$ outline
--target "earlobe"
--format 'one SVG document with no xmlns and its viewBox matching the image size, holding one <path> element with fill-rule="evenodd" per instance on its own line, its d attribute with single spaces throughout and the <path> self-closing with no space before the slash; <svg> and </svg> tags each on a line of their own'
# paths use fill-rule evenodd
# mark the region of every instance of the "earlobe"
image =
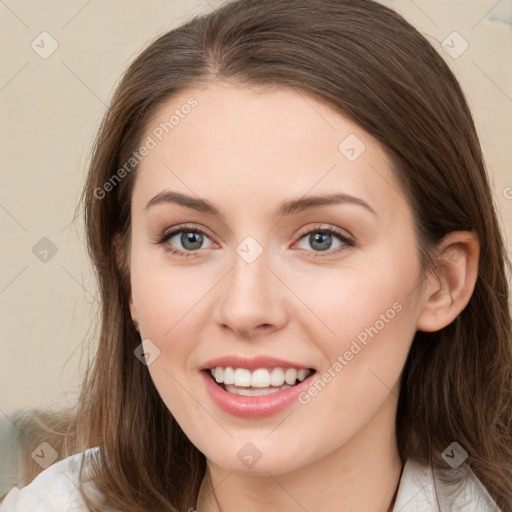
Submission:
<svg viewBox="0 0 512 512">
<path fill-rule="evenodd" d="M 439 245 L 438 255 L 436 259 L 436 272 L 430 275 L 423 294 L 423 303 L 417 321 L 417 329 L 426 332 L 435 332 L 447 326 L 461 313 L 468 303 L 474 290 L 478 274 L 479 250 L 479 242 L 475 233 L 468 231 L 459 231 L 450 233 L 443 238 Z"/>
</svg>

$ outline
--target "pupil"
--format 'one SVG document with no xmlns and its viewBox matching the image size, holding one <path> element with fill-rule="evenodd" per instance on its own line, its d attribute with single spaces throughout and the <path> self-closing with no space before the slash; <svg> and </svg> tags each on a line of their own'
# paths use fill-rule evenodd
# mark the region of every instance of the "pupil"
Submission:
<svg viewBox="0 0 512 512">
<path fill-rule="evenodd" d="M 332 241 L 331 240 L 332 235 L 325 233 L 317 233 L 310 235 L 310 243 L 313 248 L 321 251 L 329 249 Z"/>
<path fill-rule="evenodd" d="M 183 232 L 181 236 L 181 242 L 184 248 L 191 250 L 195 250 L 200 248 L 202 244 L 202 234 L 192 231 L 187 232 Z M 187 244 L 192 244 L 190 245 Z"/>
</svg>

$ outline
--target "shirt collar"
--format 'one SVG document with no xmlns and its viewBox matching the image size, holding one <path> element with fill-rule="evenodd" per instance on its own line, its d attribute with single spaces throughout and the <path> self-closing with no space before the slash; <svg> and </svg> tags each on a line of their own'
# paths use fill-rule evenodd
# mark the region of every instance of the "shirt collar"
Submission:
<svg viewBox="0 0 512 512">
<path fill-rule="evenodd" d="M 468 465 L 464 464 L 455 469 L 433 469 L 429 466 L 423 465 L 412 459 L 408 459 L 404 466 L 394 507 L 392 512 L 500 512 L 500 510 L 485 488 Z"/>
</svg>

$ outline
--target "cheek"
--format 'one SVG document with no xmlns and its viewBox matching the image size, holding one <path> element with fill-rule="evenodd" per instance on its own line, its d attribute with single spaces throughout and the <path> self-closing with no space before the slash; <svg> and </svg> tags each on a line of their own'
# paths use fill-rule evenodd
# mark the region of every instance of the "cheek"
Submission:
<svg viewBox="0 0 512 512">
<path fill-rule="evenodd" d="M 317 387 L 322 390 L 326 387 L 331 389 L 323 395 L 327 402 L 331 400 L 344 402 L 344 408 L 361 417 L 375 409 L 398 380 L 407 356 L 416 328 L 416 303 L 419 266 L 414 251 L 413 245 L 405 254 L 391 249 L 369 257 L 363 268 L 347 267 L 329 273 L 329 280 L 316 273 L 295 281 L 298 293 L 307 298 L 307 304 L 315 314 L 299 315 L 300 326 L 321 349 L 324 356 L 318 377 L 323 381 Z M 304 396 L 304 402 L 308 401 L 313 396 Z"/>
<path fill-rule="evenodd" d="M 190 325 L 190 319 L 198 321 L 201 299 L 213 285 L 209 282 L 208 275 L 192 267 L 172 265 L 157 251 L 138 252 L 134 249 L 131 265 L 131 283 L 132 297 L 141 325 L 141 334 L 147 337 L 163 340 L 175 337 L 174 332 L 180 329 L 182 324 L 186 323 Z"/>
<path fill-rule="evenodd" d="M 333 280 L 329 293 L 321 292 L 319 281 L 309 297 L 316 297 L 317 311 L 322 312 L 321 319 L 334 333 L 330 333 L 321 323 L 314 322 L 317 328 L 307 327 L 306 321 L 300 325 L 304 329 L 309 329 L 309 333 L 323 352 L 324 357 L 322 365 L 310 386 L 299 398 L 304 414 L 319 419 L 317 436 L 333 441 L 322 447 L 327 451 L 334 448 L 337 443 L 346 441 L 364 427 L 389 399 L 392 403 L 399 392 L 397 385 L 415 332 L 414 284 L 416 277 L 414 265 L 396 268 L 392 265 L 362 274 L 354 272 L 354 276 L 340 276 L 339 280 Z"/>
<path fill-rule="evenodd" d="M 356 266 L 345 265 L 337 269 L 314 270 L 296 275 L 288 274 L 287 279 L 294 284 L 294 290 L 307 306 L 312 314 L 301 315 L 298 319 L 304 319 L 302 326 L 323 334 L 325 340 L 331 339 L 332 343 L 327 344 L 328 349 L 342 350 L 346 344 L 357 337 L 362 342 L 369 338 L 399 331 L 413 323 L 419 268 L 414 256 L 404 255 L 400 256 L 393 250 L 374 255 L 369 255 L 367 260 Z M 414 255 L 414 247 L 410 251 Z M 408 327 L 407 334 L 412 330 Z"/>
<path fill-rule="evenodd" d="M 188 374 L 191 356 L 196 347 L 202 327 L 201 299 L 208 289 L 204 277 L 200 278 L 197 272 L 193 273 L 184 266 L 171 268 L 164 258 L 156 258 L 149 252 L 144 255 L 134 251 L 131 268 L 132 299 L 136 308 L 141 330 L 141 338 L 150 340 L 158 347 L 159 355 L 148 368 L 149 372 L 157 390 L 166 406 L 177 418 L 187 417 L 187 408 L 191 407 L 190 396 L 184 389 L 189 387 Z"/>
<path fill-rule="evenodd" d="M 346 279 L 342 285 L 340 282 L 340 290 L 337 300 L 333 300 L 328 309 L 334 332 L 345 342 L 356 339 L 364 345 L 371 339 L 377 338 L 384 340 L 391 336 L 394 340 L 396 335 L 406 325 L 405 318 L 410 319 L 408 312 L 410 308 L 410 287 L 407 280 L 398 280 L 391 274 L 375 275 L 369 274 L 353 280 Z"/>
</svg>

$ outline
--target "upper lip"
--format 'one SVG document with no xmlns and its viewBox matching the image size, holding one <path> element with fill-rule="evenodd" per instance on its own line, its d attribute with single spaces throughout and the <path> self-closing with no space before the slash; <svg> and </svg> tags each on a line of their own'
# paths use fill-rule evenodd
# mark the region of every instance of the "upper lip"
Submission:
<svg viewBox="0 0 512 512">
<path fill-rule="evenodd" d="M 253 357 L 245 357 L 238 355 L 228 355 L 210 360 L 203 364 L 200 369 L 205 370 L 217 367 L 221 367 L 244 368 L 250 370 L 255 370 L 261 368 L 272 368 L 276 367 L 302 369 L 309 369 L 312 367 L 295 362 L 264 355 Z"/>
</svg>

